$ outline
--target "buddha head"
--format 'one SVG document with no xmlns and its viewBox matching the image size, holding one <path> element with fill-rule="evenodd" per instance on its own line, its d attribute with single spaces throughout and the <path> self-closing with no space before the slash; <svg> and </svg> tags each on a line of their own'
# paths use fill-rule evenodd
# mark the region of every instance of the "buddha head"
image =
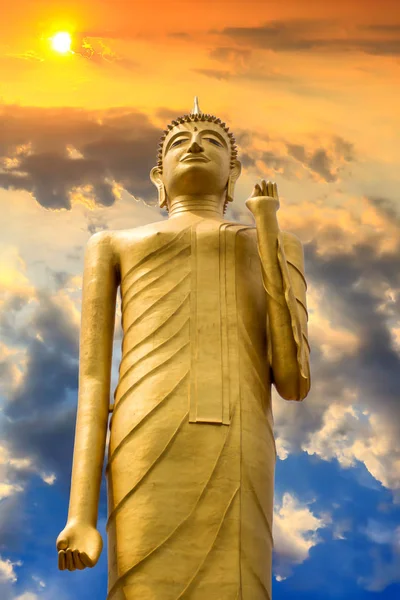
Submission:
<svg viewBox="0 0 400 600">
<path fill-rule="evenodd" d="M 194 107 L 191 113 L 178 118 L 168 125 L 160 140 L 157 166 L 152 169 L 150 175 L 152 182 L 157 186 L 160 206 L 168 210 L 171 203 L 177 197 L 215 198 L 221 205 L 221 209 L 225 212 L 228 202 L 233 201 L 234 185 L 241 172 L 241 165 L 237 158 L 237 149 L 234 137 L 226 125 L 219 119 L 211 115 L 201 113 L 196 96 Z"/>
</svg>

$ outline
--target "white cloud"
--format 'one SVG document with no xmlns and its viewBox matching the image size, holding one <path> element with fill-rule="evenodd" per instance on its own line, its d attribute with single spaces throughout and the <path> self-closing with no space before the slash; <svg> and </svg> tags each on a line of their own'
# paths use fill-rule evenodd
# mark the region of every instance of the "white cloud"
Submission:
<svg viewBox="0 0 400 600">
<path fill-rule="evenodd" d="M 52 485 L 53 485 L 56 480 L 56 476 L 54 473 L 50 474 L 48 474 L 42 473 L 41 476 L 42 480 L 47 484 L 51 486 Z"/>
<path fill-rule="evenodd" d="M 291 575 L 293 565 L 300 564 L 308 558 L 310 549 L 321 541 L 317 533 L 318 530 L 326 526 L 331 520 L 329 515 L 325 515 L 319 518 L 313 514 L 309 508 L 307 503 L 301 503 L 296 497 L 289 493 L 285 493 L 282 500 L 282 504 L 275 506 L 274 511 L 273 530 L 275 559 L 274 575 L 279 582 Z"/>
<path fill-rule="evenodd" d="M 33 575 L 32 578 L 37 584 L 40 589 L 42 589 L 46 588 L 46 583 L 39 577 L 35 575 Z"/>
<path fill-rule="evenodd" d="M 364 464 L 371 475 L 384 486 L 392 490 L 396 499 L 400 500 L 400 450 L 396 434 L 391 425 L 381 416 L 377 414 L 372 414 L 365 410 L 361 412 L 354 406 L 344 406 L 340 404 L 332 404 L 325 411 L 320 429 L 310 434 L 308 439 L 301 448 L 309 454 L 315 454 L 326 461 L 336 458 L 343 468 L 354 467 L 358 461 Z"/>
<path fill-rule="evenodd" d="M 17 248 L 11 245 L 0 246 L 0 289 L 5 289 L 9 291 L 23 295 L 30 295 L 34 290 L 26 275 L 26 267 L 25 263 L 21 257 Z"/>
<path fill-rule="evenodd" d="M 291 447 L 287 440 L 284 439 L 280 437 L 276 437 L 275 442 L 277 455 L 280 460 L 285 460 L 289 455 Z"/>
<path fill-rule="evenodd" d="M 22 563 L 19 561 L 14 563 L 7 559 L 2 559 L 0 555 L 0 582 L 9 582 L 13 583 L 17 581 L 17 576 L 14 569 L 15 566 L 21 566 Z"/>
<path fill-rule="evenodd" d="M 39 600 L 39 596 L 37 594 L 30 592 L 25 592 L 25 593 L 15 598 L 14 600 Z"/>
<path fill-rule="evenodd" d="M 21 492 L 23 491 L 23 487 L 21 485 L 17 484 L 13 484 L 2 482 L 0 482 L 0 500 L 7 498 L 15 494 L 16 493 Z"/>
</svg>

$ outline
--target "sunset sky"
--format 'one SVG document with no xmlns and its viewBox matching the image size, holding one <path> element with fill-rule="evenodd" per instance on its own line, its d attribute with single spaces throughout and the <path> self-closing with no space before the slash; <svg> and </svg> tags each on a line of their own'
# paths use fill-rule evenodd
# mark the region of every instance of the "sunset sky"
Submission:
<svg viewBox="0 0 400 600">
<path fill-rule="evenodd" d="M 277 460 L 274 523 L 274 600 L 386 600 L 400 598 L 400 6 L 398 0 L 337 0 L 326 4 L 319 0 L 214 0 L 149 2 L 129 0 L 1 0 L 0 17 L 0 598 L 4 600 L 105 600 L 107 578 L 106 551 L 94 570 L 58 572 L 55 541 L 67 514 L 77 393 L 79 325 L 84 248 L 90 236 L 99 230 L 131 228 L 164 218 L 148 175 L 156 160 L 158 138 L 171 119 L 191 111 L 195 94 L 203 111 L 223 118 L 236 136 L 243 170 L 228 218 L 248 224 L 253 223 L 244 203 L 259 179 L 276 180 L 280 194 L 279 224 L 302 239 L 305 250 L 311 353 L 312 391 L 303 403 L 288 403 L 273 393 Z M 121 332 L 117 313 L 112 378 L 115 387 L 120 357 Z M 52 38 L 61 31 L 71 35 L 71 49 L 62 55 L 53 48 Z M 99 530 L 105 534 L 106 498 L 103 484 L 99 516 Z"/>
</svg>

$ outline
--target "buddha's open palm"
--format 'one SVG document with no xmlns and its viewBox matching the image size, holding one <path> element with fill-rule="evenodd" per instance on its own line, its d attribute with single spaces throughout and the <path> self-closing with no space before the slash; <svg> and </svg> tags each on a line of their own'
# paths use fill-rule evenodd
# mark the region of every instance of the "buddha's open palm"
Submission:
<svg viewBox="0 0 400 600">
<path fill-rule="evenodd" d="M 69 522 L 57 538 L 58 564 L 60 570 L 67 569 L 71 571 L 78 569 L 82 570 L 87 567 L 93 567 L 97 562 L 101 554 L 103 543 L 100 533 L 95 528 L 90 525 L 77 522 Z"/>
<path fill-rule="evenodd" d="M 260 184 L 257 183 L 254 188 L 250 197 L 250 198 L 257 197 L 267 197 L 274 198 L 277 202 L 279 207 L 279 197 L 277 188 L 277 184 L 274 182 L 262 180 Z"/>
</svg>

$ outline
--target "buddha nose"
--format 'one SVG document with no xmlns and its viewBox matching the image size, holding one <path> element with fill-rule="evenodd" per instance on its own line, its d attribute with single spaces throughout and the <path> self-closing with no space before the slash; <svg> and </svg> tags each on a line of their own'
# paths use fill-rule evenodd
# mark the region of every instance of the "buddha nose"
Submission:
<svg viewBox="0 0 400 600">
<path fill-rule="evenodd" d="M 198 143 L 196 139 L 194 140 L 193 140 L 188 150 L 188 152 L 196 153 L 204 151 L 202 146 Z"/>
</svg>

